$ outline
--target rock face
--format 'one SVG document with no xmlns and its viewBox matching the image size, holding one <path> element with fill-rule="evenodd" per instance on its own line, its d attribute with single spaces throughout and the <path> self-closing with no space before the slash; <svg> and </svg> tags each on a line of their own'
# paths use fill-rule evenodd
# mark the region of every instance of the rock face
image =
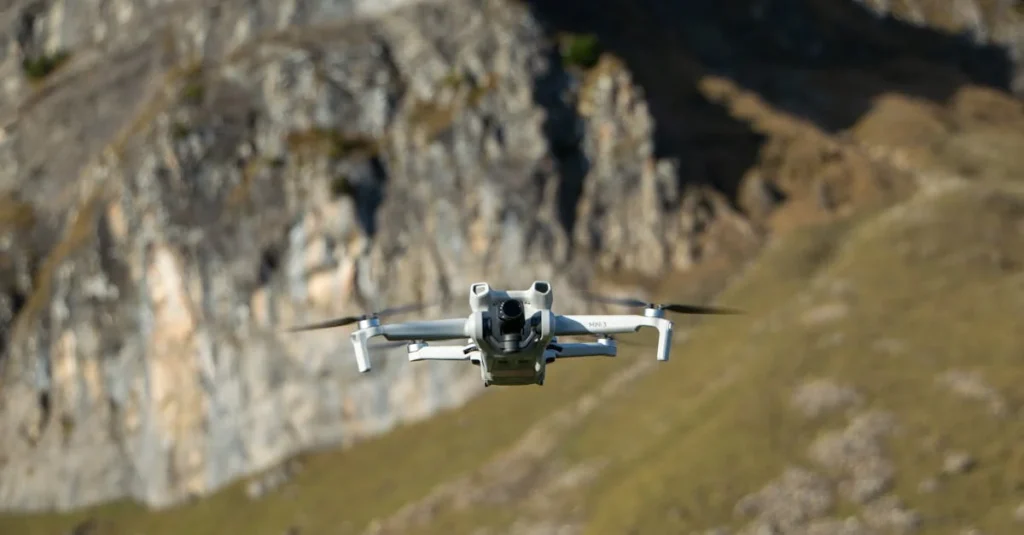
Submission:
<svg viewBox="0 0 1024 535">
<path fill-rule="evenodd" d="M 286 336 L 279 334 L 281 326 L 412 301 L 453 303 L 460 315 L 471 282 L 524 286 L 534 279 L 552 279 L 564 311 L 572 277 L 587 277 L 589 269 L 572 245 L 577 236 L 602 250 L 602 261 L 658 274 L 675 262 L 690 263 L 691 237 L 703 231 L 683 209 L 662 207 L 658 191 L 676 180 L 670 165 L 657 165 L 651 155 L 650 118 L 624 70 L 600 77 L 590 90 L 590 122 L 577 115 L 573 79 L 526 10 L 493 1 L 465 1 L 437 7 L 428 3 L 371 20 L 340 20 L 300 30 L 277 27 L 327 18 L 327 8 L 280 16 L 254 9 L 218 19 L 181 5 L 183 37 L 203 45 L 154 43 L 152 54 L 107 65 L 76 66 L 73 59 L 47 83 L 53 93 L 18 117 L 2 149 L 17 166 L 3 182 L 17 185 L 8 202 L 23 208 L 37 237 L 10 226 L 10 258 L 26 260 L 10 274 L 14 319 L 4 360 L 0 500 L 7 508 L 65 508 L 127 496 L 161 507 L 216 488 L 243 474 L 266 467 L 302 449 L 361 437 L 464 401 L 479 389 L 477 369 L 464 366 L 404 366 L 401 351 L 377 358 L 372 374 L 357 377 L 345 331 Z M 168 76 L 133 75 L 126 81 L 95 79 L 90 70 L 125 68 L 122 62 L 158 63 L 175 51 L 182 65 Z M 628 203 L 637 220 L 620 228 L 621 217 L 600 212 L 612 198 Z M 575 207 L 584 201 L 591 208 L 574 230 Z M 190 63 L 191 53 L 212 47 L 235 53 L 203 52 L 204 60 Z M 34 36 L 42 48 L 60 36 Z M 22 183 L 32 172 L 43 178 L 35 184 Z M 49 17 L 60 18 L 67 8 L 53 7 Z M 235 34 L 237 43 L 214 43 Z"/>
<path fill-rule="evenodd" d="M 728 47 L 717 30 L 690 37 L 726 54 L 716 59 L 675 42 L 660 84 L 650 83 L 655 63 L 635 60 L 644 48 L 630 48 L 600 20 L 586 20 L 625 62 L 564 59 L 545 25 L 565 26 L 566 13 L 496 0 L 430 2 L 312 1 L 95 1 L 0 2 L 3 12 L 0 120 L 0 334 L 0 506 L 9 510 L 66 509 L 129 496 L 157 508 L 206 493 L 305 449 L 358 439 L 465 401 L 480 390 L 477 369 L 460 365 L 406 365 L 401 350 L 377 353 L 372 374 L 358 376 L 345 330 L 283 336 L 281 326 L 409 302 L 444 302 L 431 315 L 464 314 L 465 291 L 476 280 L 517 287 L 539 278 L 553 281 L 560 310 L 578 309 L 572 291 L 610 271 L 657 277 L 758 242 L 751 209 L 739 209 L 741 184 L 761 184 L 763 204 L 775 203 L 775 189 L 796 164 L 758 159 L 763 138 L 696 90 L 700 77 L 752 60 L 744 47 Z M 757 18 L 708 8 L 696 14 L 704 28 L 730 29 L 740 20 L 778 28 L 775 12 Z M 973 60 L 979 77 L 997 78 L 1001 63 Z M 737 75 L 740 84 L 763 91 L 772 81 Z M 642 1 L 631 12 L 649 22 L 652 14 Z M 788 94 L 798 94 L 818 83 L 806 77 Z M 802 101 L 804 108 L 833 109 L 829 102 Z"/>
</svg>

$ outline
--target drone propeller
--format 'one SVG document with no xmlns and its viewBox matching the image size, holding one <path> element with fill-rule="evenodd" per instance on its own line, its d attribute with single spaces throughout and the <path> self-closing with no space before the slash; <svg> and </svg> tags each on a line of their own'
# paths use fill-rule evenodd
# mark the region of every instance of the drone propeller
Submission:
<svg viewBox="0 0 1024 535">
<path fill-rule="evenodd" d="M 685 314 L 709 315 L 710 314 L 740 314 L 743 312 L 734 309 L 681 304 L 663 304 L 651 303 L 638 299 L 607 297 L 586 293 L 585 295 L 588 300 L 610 304 L 638 308 L 650 308 Z"/>
<path fill-rule="evenodd" d="M 292 327 L 288 329 L 288 332 L 296 332 L 325 329 L 339 327 L 357 323 L 360 321 L 373 318 L 380 318 L 425 309 L 431 305 L 417 304 L 389 308 L 376 312 L 362 315 L 341 317 L 316 323 Z"/>
</svg>

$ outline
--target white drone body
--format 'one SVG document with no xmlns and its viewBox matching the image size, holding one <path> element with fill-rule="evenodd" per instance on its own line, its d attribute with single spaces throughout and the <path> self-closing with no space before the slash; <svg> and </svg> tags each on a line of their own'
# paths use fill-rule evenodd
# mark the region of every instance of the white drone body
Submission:
<svg viewBox="0 0 1024 535">
<path fill-rule="evenodd" d="M 472 312 L 467 318 L 444 319 L 384 324 L 374 315 L 358 321 L 358 329 L 350 334 L 360 373 L 371 370 L 368 341 L 379 336 L 390 341 L 407 341 L 409 361 L 442 360 L 468 361 L 479 367 L 484 385 L 543 385 L 547 365 L 560 359 L 597 356 L 614 357 L 617 353 L 617 345 L 610 335 L 632 333 L 644 327 L 657 329 L 659 336 L 656 357 L 658 361 L 669 361 L 673 322 L 665 318 L 662 308 L 651 305 L 646 308 L 643 315 L 560 315 L 552 312 L 553 296 L 551 285 L 545 281 L 536 281 L 525 291 L 509 291 L 493 289 L 486 283 L 473 283 L 470 288 L 469 304 Z M 597 341 L 580 343 L 558 343 L 558 336 L 581 336 L 596 335 Z M 431 346 L 430 342 L 468 339 L 468 344 Z"/>
</svg>

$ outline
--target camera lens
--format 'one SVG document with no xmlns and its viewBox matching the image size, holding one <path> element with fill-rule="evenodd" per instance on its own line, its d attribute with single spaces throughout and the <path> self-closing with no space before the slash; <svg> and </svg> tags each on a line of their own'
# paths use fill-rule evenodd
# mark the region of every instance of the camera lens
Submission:
<svg viewBox="0 0 1024 535">
<path fill-rule="evenodd" d="M 500 315 L 503 320 L 512 320 L 517 319 L 523 315 L 523 304 L 519 301 L 514 299 L 510 299 L 505 301 L 501 304 L 499 309 Z"/>
<path fill-rule="evenodd" d="M 525 317 L 523 304 L 519 301 L 514 299 L 509 299 L 500 303 L 497 309 L 497 332 L 503 335 L 514 335 L 519 336 L 525 325 Z"/>
</svg>

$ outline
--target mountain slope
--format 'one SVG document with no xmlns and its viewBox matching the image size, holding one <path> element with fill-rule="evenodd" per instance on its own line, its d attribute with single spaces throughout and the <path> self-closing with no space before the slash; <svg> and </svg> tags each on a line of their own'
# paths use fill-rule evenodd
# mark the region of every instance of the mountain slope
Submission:
<svg viewBox="0 0 1024 535">
<path fill-rule="evenodd" d="M 642 10 L 620 12 L 647 24 L 615 27 L 614 11 L 576 21 L 601 38 L 558 33 L 559 13 L 500 1 L 462 0 L 308 28 L 270 29 L 314 18 L 308 11 L 270 20 L 240 3 L 230 5 L 266 31 L 229 55 L 221 45 L 227 22 L 212 9 L 177 13 L 202 29 L 142 48 L 143 56 L 78 55 L 33 89 L 0 143 L 3 220 L 3 397 L 0 406 L 0 504 L 8 509 L 65 509 L 125 498 L 173 509 L 154 513 L 124 502 L 64 515 L 4 516 L 0 528 L 47 534 L 91 517 L 110 533 L 279 532 L 292 525 L 310 532 L 465 532 L 475 525 L 536 531 L 560 524 L 613 532 L 703 528 L 728 522 L 735 508 L 785 524 L 804 517 L 860 514 L 867 523 L 916 521 L 884 495 L 894 491 L 941 533 L 972 523 L 1000 534 L 1011 527 L 1018 431 L 1009 357 L 1020 342 L 1014 314 L 1020 270 L 1017 195 L 1024 131 L 1021 103 L 1005 94 L 1009 66 L 994 46 L 978 51 L 959 40 L 872 19 L 840 2 L 790 2 L 782 13 L 687 7 L 704 32 L 675 32 L 677 19 Z M 480 393 L 474 368 L 380 361 L 373 374 L 356 378 L 344 336 L 283 338 L 279 324 L 414 299 L 453 299 L 477 277 L 505 286 L 550 277 L 556 284 L 560 312 L 580 311 L 574 292 L 581 284 L 652 295 L 707 298 L 729 285 L 721 300 L 752 310 L 747 318 L 710 320 L 678 345 L 673 363 L 655 366 L 648 353 L 623 347 L 622 359 L 559 364 L 546 388 L 489 392 L 475 404 L 361 444 L 361 440 L 460 403 Z M 929 482 L 949 448 L 964 448 L 979 461 L 971 474 Z M 850 405 L 850 431 L 810 447 L 819 432 L 849 423 L 840 413 L 808 419 L 789 407 L 794 391 L 803 410 Z M 830 505 L 826 473 L 865 505 Z M 273 467 L 296 453 L 342 444 L 353 447 Z M 771 245 L 737 282 L 735 271 L 766 238 Z M 947 398 L 940 383 L 982 400 L 977 407 Z M 760 28 L 760 41 L 729 43 L 737 28 Z M 921 454 L 908 439 L 923 429 L 936 436 Z M 781 473 L 788 474 L 762 494 L 742 499 Z M 977 441 L 957 427 L 968 421 L 978 428 Z M 249 484 L 216 490 L 266 469 Z M 811 53 L 826 33 L 824 60 Z M 865 474 L 846 478 L 850 462 Z"/>
</svg>

